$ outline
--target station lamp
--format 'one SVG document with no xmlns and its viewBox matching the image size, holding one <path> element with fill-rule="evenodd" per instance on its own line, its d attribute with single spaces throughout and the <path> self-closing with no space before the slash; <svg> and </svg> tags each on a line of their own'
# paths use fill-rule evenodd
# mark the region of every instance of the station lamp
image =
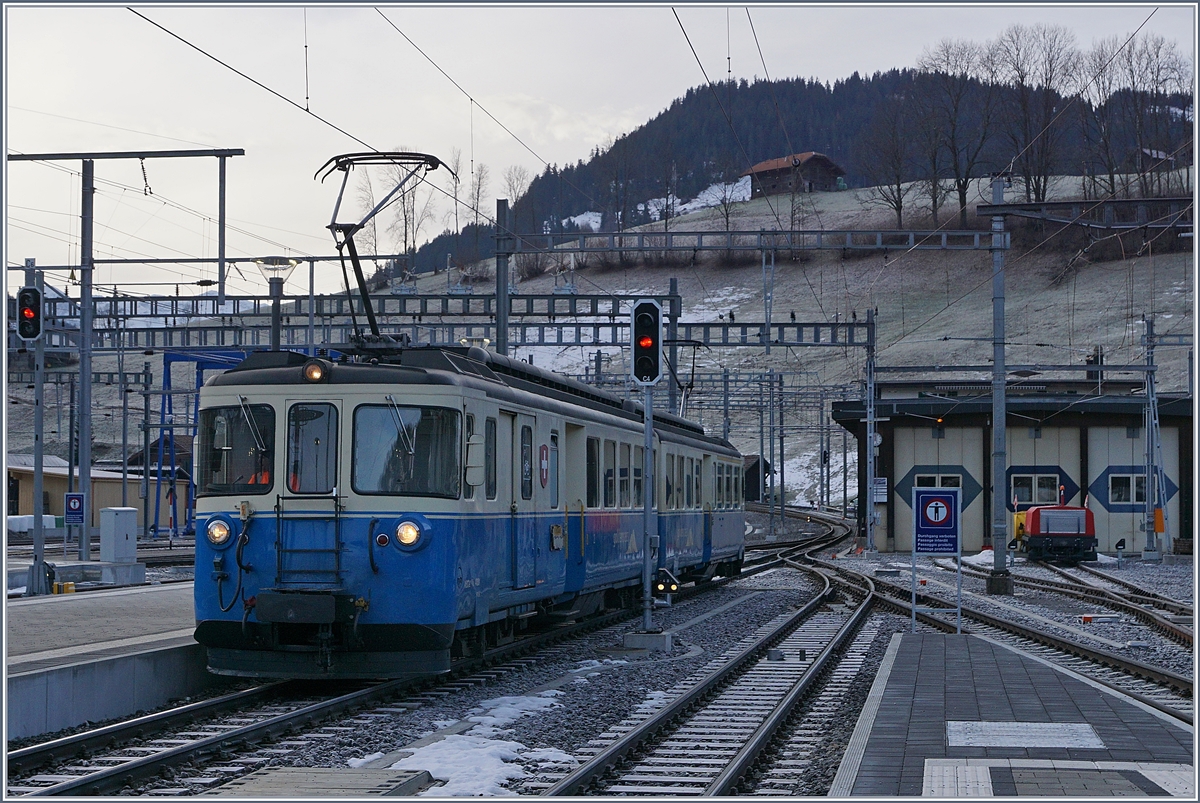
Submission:
<svg viewBox="0 0 1200 803">
<path fill-rule="evenodd" d="M 254 259 L 255 263 L 268 282 L 272 306 L 271 337 L 271 350 L 276 351 L 280 350 L 281 332 L 281 306 L 284 283 L 298 264 L 299 260 L 289 257 L 262 257 Z"/>
</svg>

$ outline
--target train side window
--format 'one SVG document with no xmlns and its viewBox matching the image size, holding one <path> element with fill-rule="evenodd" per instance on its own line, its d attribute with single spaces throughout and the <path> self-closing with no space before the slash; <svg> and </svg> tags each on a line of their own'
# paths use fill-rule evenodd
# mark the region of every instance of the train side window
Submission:
<svg viewBox="0 0 1200 803">
<path fill-rule="evenodd" d="M 337 481 L 338 437 L 338 416 L 336 406 L 326 403 L 292 404 L 288 413 L 288 460 L 287 489 L 293 493 L 328 493 L 332 491 Z"/>
<path fill-rule="evenodd" d="M 645 452 L 644 447 L 636 446 L 633 451 L 633 503 L 635 508 L 644 508 L 643 485 L 643 472 L 644 456 Z"/>
<path fill-rule="evenodd" d="M 558 508 L 559 504 L 559 436 L 556 431 L 552 431 L 550 437 L 549 464 L 548 468 L 549 476 L 550 498 L 550 504 L 551 508 Z"/>
<path fill-rule="evenodd" d="M 486 498 L 491 501 L 497 498 L 497 419 L 489 417 L 485 422 L 485 480 Z"/>
<path fill-rule="evenodd" d="M 631 445 L 622 442 L 619 447 L 620 451 L 619 478 L 619 507 L 624 508 L 629 508 L 631 503 L 630 496 L 630 481 Z"/>
<path fill-rule="evenodd" d="M 675 456 L 669 453 L 666 457 L 666 466 L 664 474 L 665 485 L 664 496 L 664 509 L 668 510 L 673 508 L 674 472 Z"/>
<path fill-rule="evenodd" d="M 693 477 L 695 463 L 694 458 L 687 458 L 686 473 L 686 507 L 690 509 L 694 506 L 694 500 Z"/>
<path fill-rule="evenodd" d="M 733 477 L 733 466 L 726 463 L 725 470 L 725 493 L 726 505 L 729 509 L 735 507 L 735 496 L 733 492 L 733 487 L 732 483 Z M 782 497 L 782 487 L 780 491 Z"/>
<path fill-rule="evenodd" d="M 468 413 L 465 417 L 465 432 L 463 461 L 465 473 L 466 457 L 465 453 L 466 445 L 475 431 L 475 416 Z M 465 499 L 473 499 L 474 495 L 474 487 L 467 484 L 464 479 L 463 486 Z"/>
<path fill-rule="evenodd" d="M 724 467 L 723 463 L 717 462 L 714 467 L 715 506 L 718 509 L 723 509 L 724 505 L 723 485 Z"/>
<path fill-rule="evenodd" d="M 522 425 L 520 446 L 521 452 L 521 496 L 525 501 L 533 498 L 533 442 L 532 427 Z"/>
<path fill-rule="evenodd" d="M 739 508 L 742 506 L 741 481 L 742 475 L 735 465 L 733 475 L 733 508 Z"/>
<path fill-rule="evenodd" d="M 242 404 L 238 406 L 211 408 L 200 411 L 197 463 L 198 473 L 198 495 L 266 494 L 272 490 L 275 447 L 275 412 L 269 404 Z"/>
<path fill-rule="evenodd" d="M 698 508 L 702 507 L 702 473 L 703 464 L 702 459 L 697 459 L 695 464 L 694 483 L 694 494 L 695 506 Z"/>
<path fill-rule="evenodd" d="M 604 507 L 614 507 L 616 503 L 616 442 L 609 440 L 604 440 Z"/>
<path fill-rule="evenodd" d="M 598 438 L 587 438 L 587 498 L 586 503 L 589 508 L 599 507 L 599 479 L 600 443 Z"/>
<path fill-rule="evenodd" d="M 685 458 L 682 454 L 677 457 L 676 476 L 676 496 L 675 505 L 676 509 L 681 509 L 685 507 L 686 494 L 689 484 L 685 480 Z"/>
</svg>

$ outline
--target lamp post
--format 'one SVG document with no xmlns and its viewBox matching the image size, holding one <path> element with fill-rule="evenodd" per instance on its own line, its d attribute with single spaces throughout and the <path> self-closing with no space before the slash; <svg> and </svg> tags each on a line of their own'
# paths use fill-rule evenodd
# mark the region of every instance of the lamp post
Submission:
<svg viewBox="0 0 1200 803">
<path fill-rule="evenodd" d="M 299 260 L 288 257 L 262 257 L 254 260 L 260 271 L 268 281 L 270 298 L 272 302 L 271 318 L 270 351 L 279 351 L 281 347 L 281 305 L 284 283 L 298 264 Z"/>
</svg>

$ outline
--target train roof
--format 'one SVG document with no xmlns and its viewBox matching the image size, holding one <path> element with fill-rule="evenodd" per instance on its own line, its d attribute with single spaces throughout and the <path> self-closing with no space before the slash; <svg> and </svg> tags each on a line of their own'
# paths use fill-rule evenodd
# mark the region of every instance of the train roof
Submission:
<svg viewBox="0 0 1200 803">
<path fill-rule="evenodd" d="M 426 384 L 473 385 L 477 382 L 493 383 L 528 392 L 551 391 L 555 395 L 572 397 L 587 406 L 638 419 L 643 417 L 642 405 L 553 372 L 477 347 L 428 346 L 389 350 L 364 361 L 334 360 L 288 351 L 265 351 L 252 353 L 238 365 L 208 379 L 205 385 L 218 386 L 306 384 L 302 374 L 302 367 L 314 358 L 327 365 L 326 384 Z M 656 410 L 653 415 L 656 424 L 725 443 L 723 439 L 707 435 L 700 425 L 676 415 Z"/>
</svg>

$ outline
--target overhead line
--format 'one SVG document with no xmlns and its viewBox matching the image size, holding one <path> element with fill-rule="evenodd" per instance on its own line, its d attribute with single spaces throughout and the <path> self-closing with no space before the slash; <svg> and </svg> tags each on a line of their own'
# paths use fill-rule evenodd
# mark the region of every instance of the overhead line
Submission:
<svg viewBox="0 0 1200 803">
<path fill-rule="evenodd" d="M 719 94 L 708 75 L 683 24 L 674 8 L 672 12 L 689 47 L 722 114 L 730 129 L 731 133 L 749 168 L 753 168 L 753 163 L 737 135 L 729 115 L 720 100 Z M 828 320 L 828 314 L 824 309 L 821 299 L 806 272 L 801 272 L 816 301 L 822 315 Z M 771 202 L 770 197 L 764 194 L 767 205 L 775 219 L 779 229 L 783 229 L 782 222 L 777 211 Z M 753 176 L 751 176 L 751 185 L 753 188 Z"/>
<path fill-rule="evenodd" d="M 377 13 L 419 53 L 463 94 L 473 105 L 478 107 L 494 122 L 499 126 L 547 168 L 552 167 L 546 160 L 506 126 L 484 107 L 435 61 L 426 53 L 376 6 Z M 583 190 L 569 181 L 565 181 L 567 185 L 574 189 L 590 202 L 596 201 Z M 467 204 L 469 209 L 475 210 Z"/>
<path fill-rule="evenodd" d="M 282 94 L 251 77 L 149 18 L 134 9 L 127 7 L 129 11 L 168 34 L 189 47 L 256 85 L 302 112 L 311 116 L 321 122 L 371 150 L 378 152 L 374 147 L 338 126 L 288 98 Z"/>
</svg>

